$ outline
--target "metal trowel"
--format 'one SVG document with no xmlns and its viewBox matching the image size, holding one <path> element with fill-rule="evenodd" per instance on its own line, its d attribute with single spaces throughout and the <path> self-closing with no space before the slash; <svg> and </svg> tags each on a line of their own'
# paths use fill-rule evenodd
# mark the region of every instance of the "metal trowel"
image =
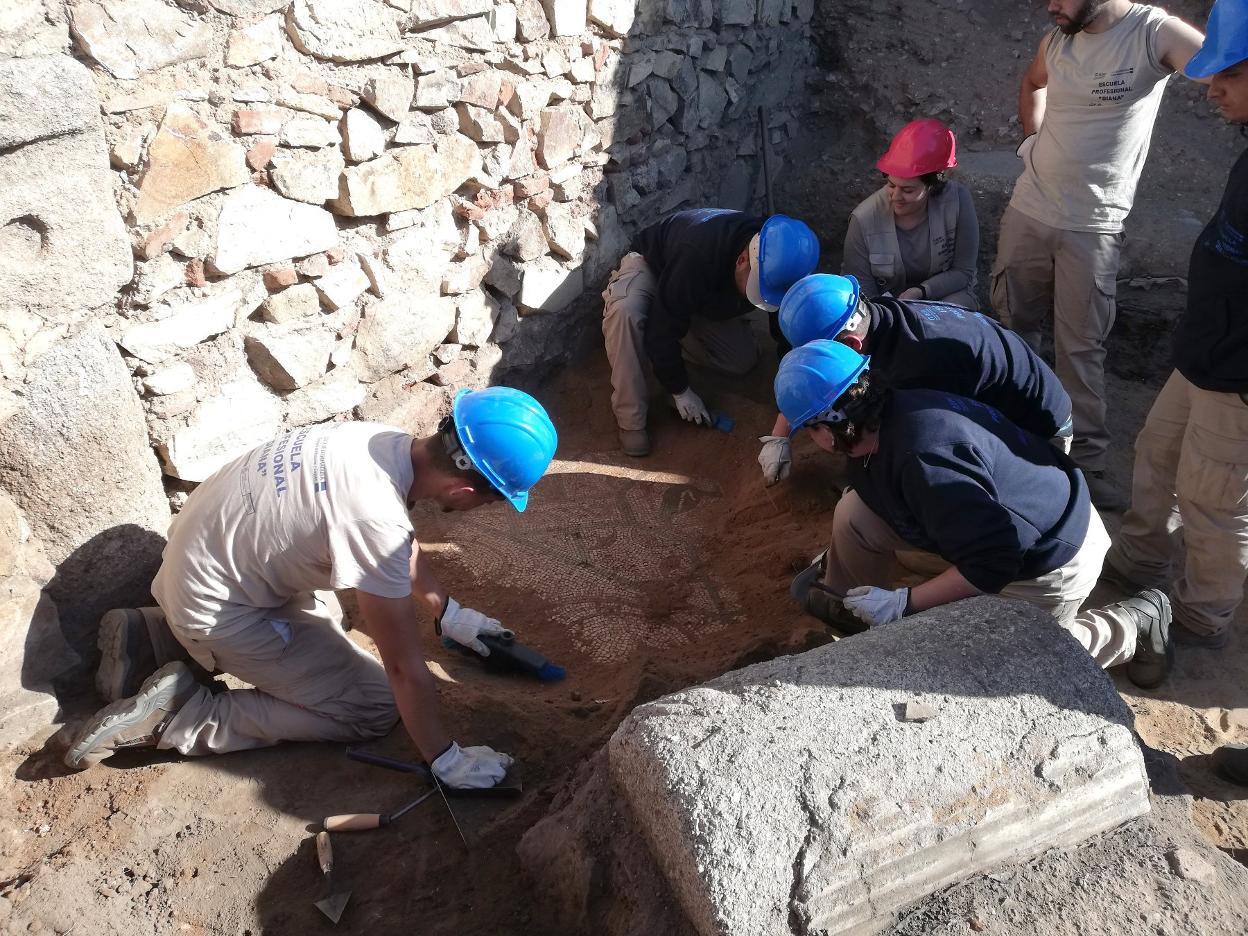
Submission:
<svg viewBox="0 0 1248 936">
<path fill-rule="evenodd" d="M 324 877 L 326 896 L 314 902 L 315 906 L 335 925 L 339 922 L 351 895 L 351 891 L 341 885 L 341 877 L 334 874 L 334 864 L 329 832 L 321 831 L 316 836 L 316 850 L 318 865 Z"/>
</svg>

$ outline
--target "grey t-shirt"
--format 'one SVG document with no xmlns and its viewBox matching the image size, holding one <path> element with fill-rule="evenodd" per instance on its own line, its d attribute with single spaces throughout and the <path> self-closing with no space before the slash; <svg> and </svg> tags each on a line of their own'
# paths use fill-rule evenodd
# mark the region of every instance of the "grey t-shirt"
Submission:
<svg viewBox="0 0 1248 936">
<path fill-rule="evenodd" d="M 928 219 L 924 219 L 919 225 L 908 231 L 896 226 L 897 236 L 904 268 L 906 288 L 921 285 L 926 279 L 931 268 L 931 251 Z"/>
</svg>

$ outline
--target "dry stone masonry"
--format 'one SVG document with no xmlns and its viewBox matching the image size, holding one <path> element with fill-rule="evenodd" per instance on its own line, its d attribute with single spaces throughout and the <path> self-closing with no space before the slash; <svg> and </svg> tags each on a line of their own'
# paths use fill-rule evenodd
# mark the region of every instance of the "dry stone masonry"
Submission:
<svg viewBox="0 0 1248 936">
<path fill-rule="evenodd" d="M 0 434 L 0 483 L 56 562 L 92 542 L 110 542 L 108 523 L 162 535 L 149 487 L 161 474 L 175 510 L 189 488 L 243 450 L 282 430 L 327 419 L 366 418 L 424 431 L 434 426 L 457 388 L 535 378 L 567 356 L 597 320 L 601 285 L 638 228 L 683 205 L 756 206 L 762 194 L 760 134 L 767 133 L 775 169 L 797 127 L 812 54 L 809 0 L 7 0 L 0 15 Z M 124 409 L 125 428 L 107 454 L 119 475 L 144 489 L 137 499 L 109 486 L 94 492 L 95 509 L 83 511 L 81 483 L 59 486 L 26 471 L 47 471 L 63 446 L 48 446 L 43 434 L 96 419 L 104 436 Z M 76 379 L 64 385 L 43 379 L 86 353 L 85 373 L 122 372 L 125 400 L 101 409 Z M 73 581 L 64 580 L 62 613 L 78 630 L 101 596 L 76 599 Z M 150 543 L 133 576 L 150 575 Z M 54 530 L 57 515 L 74 517 L 79 527 Z M 89 331 L 88 345 L 60 349 Z"/>
</svg>

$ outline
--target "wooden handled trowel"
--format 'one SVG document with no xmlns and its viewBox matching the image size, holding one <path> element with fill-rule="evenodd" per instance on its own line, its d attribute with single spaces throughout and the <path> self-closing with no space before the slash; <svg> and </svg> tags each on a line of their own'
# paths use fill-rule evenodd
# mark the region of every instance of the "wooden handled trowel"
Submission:
<svg viewBox="0 0 1248 936">
<path fill-rule="evenodd" d="M 318 864 L 325 880 L 325 888 L 326 896 L 314 902 L 315 906 L 334 924 L 339 922 L 351 895 L 350 889 L 343 887 L 340 875 L 335 875 L 332 849 L 329 833 L 321 830 L 316 836 L 316 851 Z"/>
</svg>

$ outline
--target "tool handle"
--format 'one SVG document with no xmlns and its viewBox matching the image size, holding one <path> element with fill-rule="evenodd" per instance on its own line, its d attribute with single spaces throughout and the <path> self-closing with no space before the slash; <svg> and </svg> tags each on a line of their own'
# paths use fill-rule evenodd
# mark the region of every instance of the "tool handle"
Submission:
<svg viewBox="0 0 1248 936">
<path fill-rule="evenodd" d="M 316 847 L 318 864 L 322 873 L 327 876 L 331 874 L 333 869 L 333 860 L 332 847 L 328 831 L 321 831 L 316 834 Z"/>
<path fill-rule="evenodd" d="M 429 780 L 432 776 L 429 768 L 422 764 L 402 761 L 366 751 L 354 749 L 347 749 L 348 758 L 356 761 L 399 771 L 418 774 Z"/>
<path fill-rule="evenodd" d="M 356 813 L 354 814 L 344 814 L 326 817 L 323 822 L 324 829 L 328 832 L 359 831 L 375 829 L 386 824 L 389 817 L 373 813 Z"/>
</svg>

